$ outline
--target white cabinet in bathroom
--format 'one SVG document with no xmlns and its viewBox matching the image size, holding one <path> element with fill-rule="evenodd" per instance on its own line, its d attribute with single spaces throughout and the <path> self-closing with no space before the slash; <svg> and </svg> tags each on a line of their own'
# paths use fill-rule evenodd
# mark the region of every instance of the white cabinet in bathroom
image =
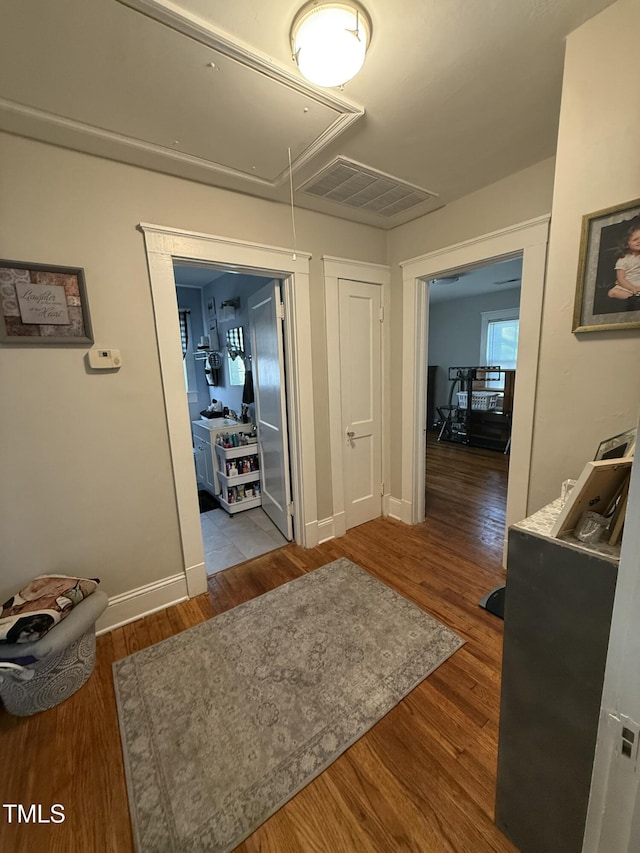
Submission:
<svg viewBox="0 0 640 853">
<path fill-rule="evenodd" d="M 193 447 L 194 453 L 194 460 L 198 487 L 204 486 L 206 476 L 205 459 L 206 450 L 202 442 L 194 437 Z"/>
<path fill-rule="evenodd" d="M 194 451 L 196 472 L 198 480 L 212 495 L 216 495 L 216 483 L 214 477 L 214 470 L 211 441 L 209 431 L 205 429 L 200 430 L 197 424 L 194 424 L 193 434 L 194 440 Z"/>
</svg>

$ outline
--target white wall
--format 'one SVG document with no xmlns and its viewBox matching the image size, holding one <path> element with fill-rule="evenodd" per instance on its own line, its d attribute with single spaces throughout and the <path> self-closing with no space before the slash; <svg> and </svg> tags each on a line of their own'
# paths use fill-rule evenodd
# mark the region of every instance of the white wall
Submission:
<svg viewBox="0 0 640 853">
<path fill-rule="evenodd" d="M 640 3 L 636 0 L 620 0 L 569 36 L 567 44 L 541 342 L 538 393 L 532 457 L 531 510 L 535 510 L 557 496 L 562 480 L 578 476 L 587 460 L 592 459 L 600 440 L 637 425 L 640 400 L 640 330 L 571 334 L 582 215 L 640 197 L 640 111 L 637 97 L 630 95 L 636 85 Z"/>
<path fill-rule="evenodd" d="M 551 209 L 553 184 L 554 162 L 552 157 L 459 200 L 433 213 L 391 231 L 388 237 L 388 259 L 392 272 L 391 334 L 393 343 L 391 356 L 393 377 L 402 374 L 402 275 L 398 264 L 403 261 L 549 213 Z M 391 449 L 391 493 L 400 496 L 402 487 L 401 441 L 395 440 Z M 402 411 L 402 383 L 396 381 L 392 386 L 391 411 Z"/>
<path fill-rule="evenodd" d="M 567 44 L 550 249 L 540 369 L 540 402 L 532 457 L 538 477 L 531 484 L 541 504 L 550 493 L 550 484 L 579 473 L 586 459 L 591 457 L 600 439 L 637 425 L 640 400 L 640 330 L 588 333 L 578 337 L 570 333 L 582 214 L 640 198 L 640 113 L 636 99 L 628 96 L 636 76 L 640 7 L 638 0 L 620 0 L 570 35 Z M 603 711 L 599 730 L 584 853 L 626 853 L 640 848 L 640 790 L 634 761 L 620 757 L 620 726 L 606 726 L 607 713 L 624 714 L 640 722 L 640 682 L 638 678 L 640 578 L 638 527 L 636 521 L 640 507 L 638 457 L 634 464 L 614 607 L 602 703 Z M 551 440 L 557 419 L 575 428 L 563 430 Z M 630 827 L 635 807 L 635 829 Z"/>
<path fill-rule="evenodd" d="M 135 226 L 143 221 L 278 246 L 291 245 L 291 221 L 288 207 L 0 133 L 0 258 L 84 267 L 96 345 L 121 348 L 124 367 L 116 374 L 89 374 L 85 369 L 83 348 L 0 347 L 0 485 L 1 491 L 0 524 L 0 600 L 39 572 L 58 571 L 102 577 L 104 591 L 113 596 L 176 574 L 181 566 L 180 543 L 150 289 L 143 238 Z M 326 343 L 321 254 L 348 257 L 384 263 L 386 243 L 377 229 L 302 210 L 296 216 L 299 250 L 312 252 L 311 275 L 313 382 L 316 399 L 317 469 L 329 473 Z M 330 473 L 317 480 L 319 517 L 331 515 Z"/>
<path fill-rule="evenodd" d="M 435 405 L 448 405 L 451 383 L 448 378 L 448 367 L 453 366 L 468 366 L 487 363 L 481 357 L 480 351 L 482 322 L 482 312 L 519 307 L 520 295 L 520 287 L 511 289 L 457 299 L 431 302 L 429 308 L 428 365 L 437 365 L 435 389 Z M 453 405 L 457 404 L 454 398 Z"/>
</svg>

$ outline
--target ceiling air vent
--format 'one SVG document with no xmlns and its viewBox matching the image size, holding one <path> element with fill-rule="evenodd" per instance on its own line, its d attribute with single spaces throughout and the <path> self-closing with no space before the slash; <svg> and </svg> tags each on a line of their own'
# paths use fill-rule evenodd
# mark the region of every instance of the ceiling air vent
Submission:
<svg viewBox="0 0 640 853">
<path fill-rule="evenodd" d="M 310 195 L 344 204 L 356 209 L 370 212 L 385 217 L 392 217 L 426 201 L 437 198 L 437 194 L 368 167 L 340 155 L 319 172 L 299 187 L 300 191 Z"/>
</svg>

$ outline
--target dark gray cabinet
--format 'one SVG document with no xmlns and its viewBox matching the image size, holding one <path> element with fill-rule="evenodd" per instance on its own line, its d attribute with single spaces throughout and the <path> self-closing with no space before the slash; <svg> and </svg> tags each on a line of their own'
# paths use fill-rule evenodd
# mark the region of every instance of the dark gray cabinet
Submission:
<svg viewBox="0 0 640 853">
<path fill-rule="evenodd" d="M 599 553 L 582 546 L 558 540 L 531 529 L 524 522 L 509 529 L 496 805 L 496 823 L 523 853 L 580 853 L 582 848 L 618 564 L 615 552 Z"/>
</svg>

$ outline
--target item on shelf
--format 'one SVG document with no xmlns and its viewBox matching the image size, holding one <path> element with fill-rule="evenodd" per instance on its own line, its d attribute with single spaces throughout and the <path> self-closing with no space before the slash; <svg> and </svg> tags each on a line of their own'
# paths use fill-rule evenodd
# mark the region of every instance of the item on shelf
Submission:
<svg viewBox="0 0 640 853">
<path fill-rule="evenodd" d="M 473 410 L 488 411 L 497 408 L 500 395 L 498 393 L 487 391 L 472 391 L 471 406 Z M 463 408 L 467 408 L 468 400 L 468 392 L 460 390 L 457 394 L 459 407 Z"/>
<path fill-rule="evenodd" d="M 574 532 L 577 539 L 583 542 L 593 544 L 599 542 L 605 529 L 609 524 L 610 519 L 607 518 L 598 513 L 587 511 L 582 514 Z"/>
<path fill-rule="evenodd" d="M 511 424 L 515 370 L 502 368 L 498 366 L 472 366 L 468 367 L 449 367 L 448 372 L 450 387 L 447 405 L 436 405 L 439 418 L 439 428 L 438 441 L 447 441 L 498 450 L 506 454 L 510 448 Z"/>
<path fill-rule="evenodd" d="M 566 502 L 571 492 L 577 481 L 572 479 L 568 479 L 563 481 L 561 489 L 561 499 L 563 505 Z"/>
</svg>

